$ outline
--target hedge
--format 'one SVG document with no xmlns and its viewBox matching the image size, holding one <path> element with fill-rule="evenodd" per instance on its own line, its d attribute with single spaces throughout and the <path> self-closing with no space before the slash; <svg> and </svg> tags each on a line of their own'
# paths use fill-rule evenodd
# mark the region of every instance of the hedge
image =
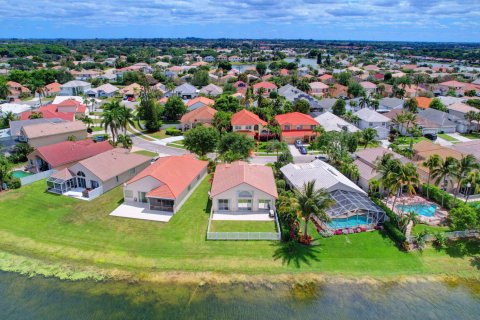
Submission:
<svg viewBox="0 0 480 320">
<path fill-rule="evenodd" d="M 443 197 L 443 207 L 448 210 L 450 210 L 454 208 L 463 206 L 465 204 L 461 200 L 457 199 L 450 194 L 433 185 L 428 186 L 424 184 L 421 189 L 422 195 L 426 197 L 427 195 L 427 189 L 429 194 L 429 199 L 435 202 L 440 205 L 442 204 L 442 195 Z"/>
<path fill-rule="evenodd" d="M 397 244 L 402 245 L 407 240 L 405 236 L 402 231 L 398 227 L 398 216 L 378 198 L 372 198 L 372 201 L 383 210 L 384 210 L 386 214 L 390 221 L 385 221 L 383 225 L 385 229 L 389 235 Z"/>
</svg>

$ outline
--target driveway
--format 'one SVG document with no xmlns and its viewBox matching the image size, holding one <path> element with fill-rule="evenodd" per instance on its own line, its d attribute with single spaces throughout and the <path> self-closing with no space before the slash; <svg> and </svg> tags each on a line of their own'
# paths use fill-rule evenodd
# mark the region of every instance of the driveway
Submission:
<svg viewBox="0 0 480 320">
<path fill-rule="evenodd" d="M 315 158 L 315 156 L 311 154 L 303 155 L 301 154 L 297 148 L 293 145 L 289 145 L 288 148 L 292 155 L 294 163 L 307 163 L 313 161 Z"/>
<path fill-rule="evenodd" d="M 453 138 L 461 142 L 467 142 L 472 140 L 463 136 L 458 133 L 448 133 L 450 134 L 446 134 Z"/>
<path fill-rule="evenodd" d="M 110 215 L 111 216 L 137 219 L 154 221 L 163 222 L 167 222 L 173 217 L 173 213 L 151 210 L 148 208 L 148 204 L 142 203 L 138 203 L 135 202 L 131 203 L 123 203 L 113 211 Z"/>
<path fill-rule="evenodd" d="M 189 154 L 190 152 L 186 150 L 182 149 L 169 147 L 157 141 L 148 141 L 139 137 L 130 134 L 132 141 L 135 146 L 145 150 L 158 153 L 160 157 L 171 155 L 180 155 Z"/>
</svg>

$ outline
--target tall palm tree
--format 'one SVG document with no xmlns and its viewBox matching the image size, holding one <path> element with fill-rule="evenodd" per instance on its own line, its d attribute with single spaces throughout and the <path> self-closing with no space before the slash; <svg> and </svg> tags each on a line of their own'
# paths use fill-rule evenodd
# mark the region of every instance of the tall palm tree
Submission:
<svg viewBox="0 0 480 320">
<path fill-rule="evenodd" d="M 476 159 L 472 154 L 468 154 L 467 156 L 463 156 L 458 163 L 458 165 L 455 172 L 455 177 L 457 181 L 457 186 L 455 194 L 455 198 L 458 194 L 462 185 L 470 172 L 478 168 L 479 166 Z"/>
<path fill-rule="evenodd" d="M 85 124 L 87 125 L 87 128 L 90 128 L 94 122 L 93 119 L 87 116 L 84 117 L 80 120 Z"/>
<path fill-rule="evenodd" d="M 470 190 L 471 190 L 475 191 L 472 193 L 476 193 L 476 192 L 480 185 L 480 169 L 476 169 L 469 172 L 465 180 L 466 183 L 470 183 L 470 188 L 472 188 L 466 191 L 468 191 L 466 195 L 465 202 L 465 204 L 468 200 L 470 194 Z"/>
<path fill-rule="evenodd" d="M 115 146 L 116 142 L 116 138 L 118 134 L 118 130 L 120 126 L 119 116 L 118 113 L 118 109 L 108 109 L 103 111 L 102 116 L 102 123 L 101 121 L 102 126 L 104 126 L 106 133 L 110 127 L 110 129 L 112 137 L 112 141 Z"/>
<path fill-rule="evenodd" d="M 437 186 L 442 182 L 446 181 L 448 177 L 449 178 L 453 177 L 454 176 L 458 166 L 458 160 L 452 157 L 446 157 L 446 159 L 440 161 L 440 164 L 431 171 L 431 177 L 436 180 L 434 180 L 436 186 Z M 453 183 L 452 179 L 449 180 L 453 185 Z"/>
<path fill-rule="evenodd" d="M 42 105 L 42 96 L 45 97 L 46 95 L 46 90 L 45 86 L 42 85 L 44 84 L 40 84 L 34 87 L 34 91 L 37 95 L 38 93 L 39 101 L 40 105 Z"/>
<path fill-rule="evenodd" d="M 302 190 L 295 190 L 295 196 L 297 200 L 299 211 L 300 216 L 304 219 L 305 223 L 304 228 L 304 237 L 306 238 L 308 235 L 308 221 L 314 216 L 318 217 L 320 220 L 327 221 L 330 219 L 326 212 L 326 210 L 335 204 L 335 202 L 329 195 L 328 191 L 323 188 L 316 190 L 315 185 L 315 181 L 313 180 L 304 184 Z"/>
<path fill-rule="evenodd" d="M 5 156 L 1 155 L 0 156 L 0 191 L 3 190 L 3 185 L 5 181 L 10 175 L 10 171 L 13 165 L 12 164 Z"/>
<path fill-rule="evenodd" d="M 3 125 L 4 127 L 8 127 L 10 123 L 10 121 L 14 121 L 17 120 L 17 117 L 13 112 L 9 111 L 5 113 L 4 114 L 2 118 Z"/>
<path fill-rule="evenodd" d="M 362 137 L 364 145 L 365 150 L 366 149 L 369 143 L 373 142 L 378 136 L 378 134 L 376 130 L 372 128 L 367 128 L 362 131 Z"/>
<path fill-rule="evenodd" d="M 128 124 L 129 124 L 134 127 L 134 121 L 135 117 L 132 109 L 130 109 L 124 106 L 125 107 L 120 108 L 118 113 L 119 117 L 119 123 L 122 128 L 123 128 L 124 134 L 126 134 Z"/>
<path fill-rule="evenodd" d="M 6 81 L 4 81 L 0 79 L 0 99 L 6 99 L 10 94 L 10 89 Z"/>
<path fill-rule="evenodd" d="M 422 165 L 426 167 L 429 171 L 427 183 L 427 199 L 429 199 L 429 194 L 430 182 L 432 175 L 432 171 L 436 168 L 440 166 L 442 160 L 439 155 L 435 154 L 436 155 L 431 155 L 427 160 L 422 163 Z"/>
<path fill-rule="evenodd" d="M 413 195 L 416 193 L 415 188 L 420 184 L 419 176 L 415 166 L 413 163 L 409 163 L 402 165 L 401 163 L 397 170 L 390 172 L 387 178 L 387 184 L 391 193 L 395 192 L 394 200 L 392 206 L 393 211 L 398 197 L 402 192 L 402 190 L 405 186 L 408 195 Z"/>
<path fill-rule="evenodd" d="M 126 134 L 120 134 L 117 139 L 117 142 L 121 143 L 124 149 L 129 149 L 133 146 L 133 142 L 130 136 Z"/>
<path fill-rule="evenodd" d="M 359 103 L 359 105 L 361 109 L 366 108 L 368 108 L 370 105 L 370 101 L 369 97 L 365 94 L 360 98 Z"/>
<path fill-rule="evenodd" d="M 409 211 L 402 215 L 401 219 L 399 219 L 399 226 L 405 235 L 407 230 L 408 225 L 412 222 L 413 224 L 414 225 L 418 223 L 420 221 L 417 213 L 413 211 Z"/>
</svg>

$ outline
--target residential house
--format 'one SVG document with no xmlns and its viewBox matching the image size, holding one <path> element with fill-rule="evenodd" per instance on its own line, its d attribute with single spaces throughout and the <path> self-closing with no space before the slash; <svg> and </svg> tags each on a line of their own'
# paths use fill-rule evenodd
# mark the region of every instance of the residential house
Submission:
<svg viewBox="0 0 480 320">
<path fill-rule="evenodd" d="M 261 134 L 265 134 L 267 132 L 263 129 L 267 126 L 267 122 L 263 120 L 257 115 L 246 109 L 243 109 L 232 115 L 231 124 L 233 132 L 244 133 L 253 137 L 257 137 L 258 138 Z"/>
<path fill-rule="evenodd" d="M 79 71 L 74 70 L 70 71 L 70 73 L 75 79 L 76 80 L 86 81 L 89 80 L 94 79 L 99 77 L 101 73 L 97 71 L 93 70 L 83 70 Z"/>
<path fill-rule="evenodd" d="M 461 153 L 466 155 L 469 154 L 473 155 L 480 163 L 480 139 L 476 139 L 476 140 L 467 141 L 465 142 L 461 142 L 453 144 L 450 148 Z"/>
<path fill-rule="evenodd" d="M 102 97 L 106 98 L 113 97 L 118 90 L 120 89 L 115 86 L 108 83 L 107 83 L 95 88 L 93 88 L 87 91 L 86 94 L 91 97 Z"/>
<path fill-rule="evenodd" d="M 216 166 L 210 193 L 210 197 L 212 200 L 212 209 L 214 213 L 225 213 L 242 214 L 249 213 L 253 214 L 264 213 L 268 213 L 275 208 L 275 202 L 278 196 L 275 180 L 272 169 L 268 166 L 248 164 L 242 161 L 239 161 L 228 164 L 220 164 Z"/>
<path fill-rule="evenodd" d="M 189 112 L 183 115 L 180 121 L 184 131 L 192 128 L 198 124 L 212 124 L 215 115 L 217 111 L 208 105 L 201 106 L 203 107 L 196 108 Z"/>
<path fill-rule="evenodd" d="M 36 148 L 47 145 L 69 140 L 70 137 L 74 137 L 75 140 L 83 140 L 87 138 L 87 127 L 80 121 L 75 121 L 71 122 L 61 122 L 59 123 L 49 122 L 25 125 L 21 128 L 20 132 L 19 141 L 28 143 L 31 147 Z"/>
<path fill-rule="evenodd" d="M 283 86 L 278 89 L 278 94 L 286 98 L 286 100 L 293 103 L 294 104 L 299 100 L 304 100 L 308 102 L 312 111 L 319 111 L 322 109 L 319 105 L 319 101 L 312 96 L 308 94 L 289 84 L 288 84 L 284 86 Z"/>
<path fill-rule="evenodd" d="M 332 219 L 331 223 L 321 226 L 325 229 L 335 229 L 339 228 L 340 222 L 347 219 L 356 221 L 355 226 L 364 225 L 371 228 L 384 222 L 385 217 L 385 213 L 368 198 L 367 193 L 332 166 L 320 160 L 315 160 L 309 163 L 295 164 L 290 163 L 280 169 L 288 185 L 292 188 L 297 190 L 301 190 L 305 184 L 311 181 L 315 181 L 315 190 L 324 189 L 329 192 L 331 198 L 335 200 L 335 204 L 326 211 L 327 215 Z"/>
<path fill-rule="evenodd" d="M 203 61 L 210 63 L 211 63 L 215 62 L 215 58 L 212 56 L 207 56 L 203 58 Z"/>
<path fill-rule="evenodd" d="M 215 103 L 215 101 L 209 98 L 201 96 L 189 100 L 186 104 L 188 112 L 204 106 L 213 106 Z"/>
<path fill-rule="evenodd" d="M 454 116 L 458 119 L 457 124 L 457 131 L 462 133 L 469 132 L 470 130 L 474 130 L 479 126 L 477 121 L 468 122 L 465 115 L 469 112 L 474 112 L 478 113 L 480 110 L 463 103 L 458 102 L 447 106 L 447 111 L 450 115 Z"/>
<path fill-rule="evenodd" d="M 439 82 L 438 88 L 441 94 L 443 95 L 447 94 L 449 90 L 453 90 L 457 96 L 463 96 L 465 93 L 465 88 L 467 84 L 468 83 L 461 82 L 454 80 L 450 80 L 452 81 L 448 81 L 440 83 Z"/>
<path fill-rule="evenodd" d="M 9 126 L 9 132 L 12 140 L 17 141 L 19 141 L 21 136 L 21 129 L 25 126 L 44 123 L 59 123 L 68 121 L 60 118 L 49 118 L 29 119 L 28 118 L 24 120 L 20 120 L 10 121 Z"/>
<path fill-rule="evenodd" d="M 388 149 L 381 147 L 374 148 L 362 149 L 359 151 L 355 152 L 355 158 L 354 163 L 358 169 L 359 173 L 358 185 L 365 191 L 369 191 L 370 182 L 373 180 L 380 180 L 381 176 L 379 172 L 376 171 L 376 162 L 383 157 L 384 154 L 391 154 L 393 159 L 398 159 L 404 164 L 411 161 L 406 158 Z"/>
<path fill-rule="evenodd" d="M 457 117 L 448 113 L 434 109 L 430 108 L 425 110 L 420 109 L 417 114 L 417 118 L 419 117 L 427 120 L 432 123 L 436 124 L 438 128 L 438 133 L 455 133 L 457 130 L 457 123 L 460 119 Z"/>
<path fill-rule="evenodd" d="M 7 86 L 9 90 L 9 94 L 7 95 L 7 99 L 8 98 L 12 101 L 19 98 L 24 95 L 30 95 L 31 91 L 26 87 L 19 83 L 12 81 L 7 81 Z"/>
<path fill-rule="evenodd" d="M 415 99 L 417 102 L 418 108 L 421 109 L 426 109 L 430 108 L 430 105 L 432 101 L 432 99 L 427 97 L 415 97 Z"/>
<path fill-rule="evenodd" d="M 67 168 L 62 169 L 52 174 L 47 180 L 47 190 L 53 193 L 70 195 L 85 199 L 91 199 L 100 195 L 128 181 L 144 169 L 150 165 L 151 157 L 133 153 L 123 148 L 116 148 L 98 154 L 89 158 L 82 160 L 75 164 Z"/>
<path fill-rule="evenodd" d="M 89 90 L 91 89 L 91 84 L 87 82 L 78 80 L 74 80 L 66 83 L 60 86 L 60 95 L 63 96 L 80 96 L 84 94 Z"/>
<path fill-rule="evenodd" d="M 112 146 L 108 141 L 96 142 L 90 139 L 77 141 L 65 141 L 39 147 L 27 156 L 28 160 L 27 170 L 33 173 L 36 173 L 53 169 L 60 170 L 73 165 L 80 161 L 91 157 L 114 148 Z"/>
<path fill-rule="evenodd" d="M 45 87 L 45 96 L 49 97 L 54 96 L 60 93 L 60 90 L 61 84 L 57 82 L 52 82 L 54 83 L 47 84 Z"/>
<path fill-rule="evenodd" d="M 208 84 L 208 85 L 203 87 L 199 92 L 201 94 L 206 94 L 204 95 L 215 97 L 220 95 L 223 93 L 223 89 L 218 86 L 214 84 Z"/>
<path fill-rule="evenodd" d="M 341 132 L 342 131 L 350 132 L 351 133 L 359 131 L 359 129 L 354 125 L 350 123 L 330 112 L 327 111 L 314 118 L 316 122 L 318 122 L 326 132 L 333 131 Z"/>
<path fill-rule="evenodd" d="M 137 83 L 133 83 L 119 90 L 120 94 L 125 98 L 128 98 L 137 99 L 143 89 L 143 86 L 142 86 Z"/>
<path fill-rule="evenodd" d="M 319 81 L 315 82 L 312 82 L 309 84 L 311 89 L 310 94 L 317 96 L 321 96 L 322 97 L 328 94 L 329 90 L 330 87 L 322 82 L 317 82 Z"/>
<path fill-rule="evenodd" d="M 379 107 L 377 110 L 378 113 L 387 112 L 391 110 L 403 109 L 404 101 L 403 99 L 395 98 L 396 97 L 389 98 L 391 97 L 387 97 L 382 99 L 379 101 Z"/>
<path fill-rule="evenodd" d="M 254 94 L 257 94 L 259 89 L 262 88 L 264 89 L 264 95 L 268 95 L 272 92 L 277 91 L 277 87 L 274 83 L 270 82 L 263 81 L 253 85 L 253 90 Z"/>
<path fill-rule="evenodd" d="M 176 213 L 185 201 L 207 174 L 208 162 L 195 159 L 192 155 L 184 155 L 182 156 L 170 156 L 160 158 L 152 164 L 144 169 L 131 179 L 124 186 L 124 199 L 126 204 L 132 203 L 143 204 L 150 210 L 161 212 Z"/>
<path fill-rule="evenodd" d="M 299 139 L 303 141 L 310 141 L 314 139 L 318 134 L 315 130 L 320 124 L 316 121 L 309 115 L 298 112 L 293 112 L 274 116 L 276 120 L 280 126 L 281 132 L 281 140 L 290 143 L 294 143 L 295 140 Z"/>
<path fill-rule="evenodd" d="M 354 113 L 359 119 L 357 124 L 359 128 L 363 130 L 367 128 L 372 128 L 376 130 L 378 135 L 378 139 L 382 140 L 388 137 L 391 119 L 379 113 L 372 109 L 366 108 L 362 108 Z"/>
<path fill-rule="evenodd" d="M 361 81 L 359 83 L 367 94 L 369 95 L 373 95 L 377 90 L 377 85 L 369 81 Z"/>
<path fill-rule="evenodd" d="M 0 117 L 2 117 L 6 114 L 11 112 L 15 115 L 20 115 L 24 112 L 31 110 L 31 106 L 26 104 L 8 103 L 3 103 L 5 104 L 0 104 Z"/>
<path fill-rule="evenodd" d="M 174 96 L 174 95 L 179 96 L 183 99 L 185 100 L 190 99 L 192 99 L 198 96 L 199 92 L 199 90 L 192 85 L 188 83 L 185 83 L 178 86 L 174 89 L 170 91 L 165 94 L 167 97 Z"/>
</svg>

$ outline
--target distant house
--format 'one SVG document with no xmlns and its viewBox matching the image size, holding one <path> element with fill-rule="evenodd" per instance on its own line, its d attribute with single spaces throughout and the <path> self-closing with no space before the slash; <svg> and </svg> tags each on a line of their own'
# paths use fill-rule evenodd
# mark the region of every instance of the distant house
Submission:
<svg viewBox="0 0 480 320">
<path fill-rule="evenodd" d="M 376 170 L 376 162 L 385 154 L 391 154 L 393 157 L 393 159 L 399 159 L 403 163 L 411 162 L 408 159 L 388 149 L 381 147 L 374 148 L 362 149 L 359 151 L 355 152 L 356 160 L 355 158 L 354 163 L 357 167 L 359 172 L 359 176 L 358 185 L 365 191 L 369 191 L 370 182 L 373 180 L 378 180 L 381 178 L 379 173 Z"/>
<path fill-rule="evenodd" d="M 9 90 L 9 94 L 6 96 L 11 100 L 20 98 L 20 96 L 25 95 L 30 95 L 31 91 L 26 87 L 19 83 L 12 81 L 7 81 L 7 86 Z"/>
<path fill-rule="evenodd" d="M 123 97 L 137 99 L 140 94 L 143 88 L 142 86 L 136 83 L 133 83 L 119 90 L 120 93 Z"/>
<path fill-rule="evenodd" d="M 253 90 L 254 94 L 257 94 L 259 89 L 262 88 L 264 89 L 264 95 L 268 95 L 272 92 L 273 92 L 277 90 L 277 87 L 274 83 L 270 82 L 263 81 L 253 85 Z"/>
<path fill-rule="evenodd" d="M 77 140 L 83 140 L 87 138 L 87 127 L 80 121 L 75 121 L 69 122 L 54 123 L 50 122 L 28 125 L 23 126 L 20 131 L 19 141 L 26 142 L 32 147 L 37 148 L 43 146 L 60 142 L 67 141 L 69 137 L 73 137 Z"/>
<path fill-rule="evenodd" d="M 86 94 L 91 97 L 103 97 L 107 98 L 109 97 L 113 97 L 115 93 L 119 91 L 119 90 L 120 89 L 115 86 L 108 83 L 107 83 L 95 88 L 88 90 L 87 90 Z"/>
<path fill-rule="evenodd" d="M 203 61 L 210 63 L 211 63 L 215 62 L 215 58 L 212 56 L 207 56 L 203 58 Z"/>
<path fill-rule="evenodd" d="M 232 115 L 231 122 L 233 132 L 245 133 L 253 137 L 257 137 L 264 132 L 264 129 L 267 124 L 267 122 L 259 118 L 259 116 L 246 109 L 242 109 L 242 110 Z"/>
<path fill-rule="evenodd" d="M 447 106 L 447 111 L 450 115 L 454 116 L 458 119 L 457 122 L 457 131 L 464 133 L 471 130 L 475 130 L 478 126 L 478 122 L 474 121 L 471 123 L 466 120 L 466 114 L 471 111 L 476 113 L 480 112 L 479 110 L 466 104 L 458 102 Z"/>
<path fill-rule="evenodd" d="M 162 212 L 176 213 L 180 208 L 184 202 L 203 179 L 207 173 L 208 162 L 199 160 L 190 155 L 182 156 L 171 156 L 160 158 L 152 164 L 144 169 L 128 181 L 124 186 L 124 195 L 125 203 L 140 203 L 146 206 L 151 210 Z"/>
<path fill-rule="evenodd" d="M 350 132 L 352 133 L 360 130 L 354 125 L 337 116 L 334 114 L 327 111 L 314 118 L 324 129 L 326 132 L 333 131 L 341 132 L 342 131 Z"/>
<path fill-rule="evenodd" d="M 269 211 L 274 209 L 275 203 L 278 196 L 274 177 L 272 169 L 267 166 L 250 164 L 240 161 L 229 164 L 221 164 L 217 165 L 214 175 L 210 195 L 212 202 L 212 209 L 214 213 L 269 213 Z"/>
<path fill-rule="evenodd" d="M 71 166 L 53 173 L 47 180 L 47 191 L 59 194 L 68 194 L 73 191 L 77 193 L 79 198 L 84 198 L 89 199 L 102 194 L 126 182 L 131 179 L 137 174 L 150 165 L 151 157 L 138 154 L 132 153 L 125 149 L 119 149 L 117 148 L 100 153 L 92 157 L 82 160 Z"/>
<path fill-rule="evenodd" d="M 318 134 L 313 130 L 320 124 L 309 115 L 297 112 L 290 113 L 277 115 L 274 117 L 280 126 L 281 132 L 281 140 L 292 144 L 295 140 L 299 139 L 303 141 L 310 141 L 314 139 Z"/>
<path fill-rule="evenodd" d="M 365 91 L 366 92 L 370 95 L 376 93 L 377 89 L 377 85 L 371 82 L 367 81 L 363 81 L 359 83 Z"/>
<path fill-rule="evenodd" d="M 319 101 L 312 96 L 289 84 L 288 84 L 284 86 L 283 86 L 278 89 L 278 94 L 284 97 L 288 101 L 293 103 L 293 104 L 300 100 L 304 100 L 308 102 L 310 106 L 311 111 L 319 111 L 322 109 L 319 105 Z"/>
<path fill-rule="evenodd" d="M 222 94 L 223 93 L 223 89 L 219 87 L 214 84 L 207 84 L 209 85 L 205 86 L 201 89 L 200 89 L 199 93 L 209 96 L 215 97 Z"/>
<path fill-rule="evenodd" d="M 386 139 L 388 136 L 391 119 L 371 109 L 367 108 L 363 108 L 353 113 L 360 119 L 358 122 L 358 127 L 363 130 L 367 128 L 372 128 L 376 130 L 378 135 L 378 139 Z"/>
<path fill-rule="evenodd" d="M 26 104 L 8 103 L 3 103 L 5 104 L 0 104 L 0 117 L 2 117 L 6 114 L 10 112 L 14 114 L 15 115 L 19 115 L 24 112 L 31 110 L 31 106 L 30 106 Z"/>
<path fill-rule="evenodd" d="M 454 115 L 441 111 L 435 109 L 429 108 L 430 109 L 420 110 L 419 111 L 416 118 L 420 117 L 426 119 L 432 123 L 436 124 L 438 127 L 438 133 L 455 133 L 457 130 L 457 124 L 460 119 Z"/>
<path fill-rule="evenodd" d="M 214 121 L 214 116 L 217 111 L 208 105 L 203 106 L 195 109 L 183 115 L 180 121 L 184 130 L 190 129 L 194 127 L 195 125 L 200 124 L 210 124 Z"/>
<path fill-rule="evenodd" d="M 65 96 L 80 96 L 85 93 L 89 90 L 91 89 L 91 84 L 87 82 L 78 80 L 74 80 L 66 83 L 60 86 L 60 95 Z"/>
<path fill-rule="evenodd" d="M 52 82 L 54 83 L 47 84 L 45 87 L 45 94 L 47 97 L 54 96 L 60 93 L 60 89 L 61 85 L 57 82 Z"/>
<path fill-rule="evenodd" d="M 312 82 L 309 84 L 312 92 L 310 92 L 312 95 L 323 96 L 327 95 L 329 90 L 329 86 L 321 82 Z"/>
<path fill-rule="evenodd" d="M 168 97 L 176 95 L 177 96 L 181 97 L 183 100 L 192 99 L 198 96 L 199 92 L 199 90 L 192 85 L 188 83 L 184 83 L 184 84 L 178 86 L 174 89 L 164 94 Z"/>
<path fill-rule="evenodd" d="M 448 81 L 440 83 L 439 82 L 438 89 L 440 90 L 441 94 L 445 95 L 449 90 L 453 90 L 457 96 L 463 96 L 465 93 L 465 88 L 467 84 L 468 83 L 461 82 L 454 80 L 450 81 Z"/>
<path fill-rule="evenodd" d="M 201 96 L 189 100 L 186 104 L 188 112 L 204 106 L 213 106 L 215 103 L 215 101 L 209 98 Z"/>
<path fill-rule="evenodd" d="M 66 141 L 40 147 L 35 150 L 27 156 L 28 160 L 28 164 L 27 167 L 30 172 L 36 173 L 53 169 L 60 170 L 70 166 L 80 161 L 106 151 L 114 149 L 108 141 L 98 142 L 88 139 L 87 140 L 75 141 Z"/>
<path fill-rule="evenodd" d="M 403 109 L 404 101 L 403 99 L 395 98 L 396 97 L 389 98 L 391 97 L 387 97 L 382 99 L 379 101 L 379 107 L 377 111 L 383 111 L 387 112 L 391 110 L 402 109 Z"/>
</svg>

